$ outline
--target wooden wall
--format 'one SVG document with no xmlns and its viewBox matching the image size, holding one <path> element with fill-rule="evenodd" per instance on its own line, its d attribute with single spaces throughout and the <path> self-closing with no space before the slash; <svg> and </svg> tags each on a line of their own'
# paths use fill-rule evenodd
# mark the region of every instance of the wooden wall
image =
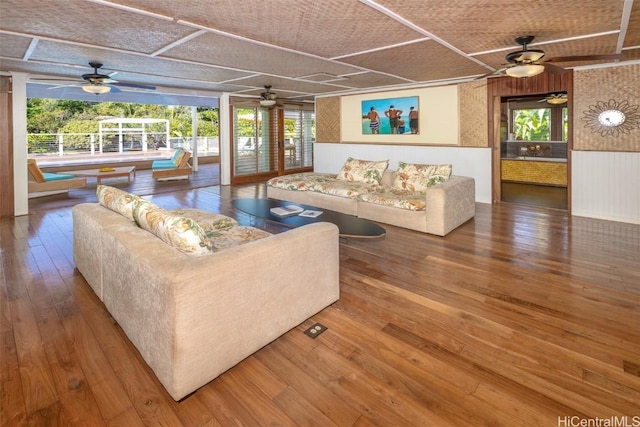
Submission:
<svg viewBox="0 0 640 427">
<path fill-rule="evenodd" d="M 13 185 L 14 181 L 13 176 L 14 172 L 13 161 L 13 147 L 12 114 L 11 79 L 6 76 L 0 76 L 0 217 L 10 217 L 14 215 L 14 196 Z"/>
<path fill-rule="evenodd" d="M 318 98 L 316 100 L 316 141 L 320 143 L 337 143 L 341 142 L 341 101 L 339 96 L 332 97 Z"/>
</svg>

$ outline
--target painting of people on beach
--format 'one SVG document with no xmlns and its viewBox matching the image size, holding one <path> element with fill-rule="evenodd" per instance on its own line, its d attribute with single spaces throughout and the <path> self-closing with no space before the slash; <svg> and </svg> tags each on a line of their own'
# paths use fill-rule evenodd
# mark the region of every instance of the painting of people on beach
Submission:
<svg viewBox="0 0 640 427">
<path fill-rule="evenodd" d="M 362 119 L 362 134 L 387 134 L 385 135 L 394 134 L 400 135 L 407 134 L 419 134 L 419 106 L 418 104 L 419 96 L 414 97 L 404 97 L 362 101 L 362 109 L 361 113 Z"/>
</svg>

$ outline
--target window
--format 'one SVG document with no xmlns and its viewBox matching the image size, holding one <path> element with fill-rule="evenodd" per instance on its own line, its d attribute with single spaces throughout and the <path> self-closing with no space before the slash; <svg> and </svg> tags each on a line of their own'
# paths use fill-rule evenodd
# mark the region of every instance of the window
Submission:
<svg viewBox="0 0 640 427">
<path fill-rule="evenodd" d="M 274 145 L 271 141 L 276 140 L 272 136 L 277 135 L 275 127 L 275 122 L 269 121 L 269 113 L 267 109 L 261 108 L 239 107 L 234 107 L 233 113 L 234 127 L 233 143 L 234 151 L 234 176 L 247 175 L 251 175 L 271 171 L 274 163 Z"/>
<path fill-rule="evenodd" d="M 516 100 L 509 100 L 508 105 L 510 113 L 509 118 L 510 140 L 529 141 L 562 141 L 566 142 L 568 139 L 568 108 L 564 105 L 545 105 L 541 106 L 539 101 L 527 99 L 520 99 Z"/>
<path fill-rule="evenodd" d="M 284 133 L 285 169 L 291 169 L 307 167 L 311 167 L 313 163 L 313 142 L 315 139 L 315 115 L 313 111 L 302 110 L 298 109 L 285 109 L 284 114 Z"/>
</svg>

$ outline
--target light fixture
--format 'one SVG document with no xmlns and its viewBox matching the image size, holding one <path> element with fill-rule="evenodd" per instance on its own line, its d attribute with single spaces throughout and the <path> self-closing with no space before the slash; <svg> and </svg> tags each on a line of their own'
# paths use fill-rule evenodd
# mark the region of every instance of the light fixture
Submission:
<svg viewBox="0 0 640 427">
<path fill-rule="evenodd" d="M 261 94 L 260 105 L 266 107 L 270 107 L 276 104 L 276 99 L 277 95 L 274 93 L 270 92 L 271 87 L 272 86 L 268 85 L 263 86 L 265 87 L 266 91 L 262 93 Z"/>
<path fill-rule="evenodd" d="M 544 71 L 544 66 L 537 64 L 521 64 L 523 65 L 518 65 L 514 67 L 509 68 L 506 70 L 506 74 L 512 77 L 517 78 L 522 78 L 531 77 L 539 74 Z"/>
<path fill-rule="evenodd" d="M 108 92 L 112 89 L 108 86 L 106 86 L 98 84 L 92 84 L 90 85 L 84 85 L 83 84 L 82 89 L 86 92 L 97 95 L 103 94 Z"/>
<path fill-rule="evenodd" d="M 566 94 L 565 96 L 553 97 L 549 97 L 546 101 L 547 103 L 555 105 L 559 105 L 567 103 L 567 99 Z"/>
</svg>

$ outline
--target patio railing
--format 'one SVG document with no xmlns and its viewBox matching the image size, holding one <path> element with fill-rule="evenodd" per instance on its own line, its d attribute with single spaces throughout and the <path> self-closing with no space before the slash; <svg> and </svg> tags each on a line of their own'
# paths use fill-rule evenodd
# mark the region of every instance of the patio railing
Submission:
<svg viewBox="0 0 640 427">
<path fill-rule="evenodd" d="M 193 152 L 192 138 L 171 138 L 167 140 L 165 133 L 154 133 L 150 132 L 141 136 L 135 137 L 127 135 L 109 135 L 100 139 L 97 134 L 85 133 L 27 134 L 28 155 L 42 157 L 61 157 L 94 156 L 121 154 L 139 154 L 140 156 L 156 154 L 182 147 Z M 219 137 L 197 137 L 197 150 L 199 156 L 219 155 Z"/>
</svg>

